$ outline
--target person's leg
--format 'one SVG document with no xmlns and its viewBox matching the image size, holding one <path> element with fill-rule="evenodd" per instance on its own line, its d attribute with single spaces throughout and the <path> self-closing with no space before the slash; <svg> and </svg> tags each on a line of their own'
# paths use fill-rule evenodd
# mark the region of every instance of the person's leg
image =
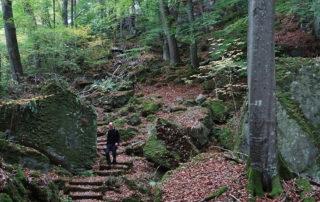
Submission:
<svg viewBox="0 0 320 202">
<path fill-rule="evenodd" d="M 106 158 L 108 166 L 110 163 L 111 165 L 110 155 L 110 153 L 109 155 L 112 145 L 107 145 L 106 154 Z"/>
<path fill-rule="evenodd" d="M 113 157 L 113 162 L 111 163 L 116 164 L 117 163 L 116 158 L 116 154 L 117 146 L 113 145 L 112 153 Z"/>
</svg>

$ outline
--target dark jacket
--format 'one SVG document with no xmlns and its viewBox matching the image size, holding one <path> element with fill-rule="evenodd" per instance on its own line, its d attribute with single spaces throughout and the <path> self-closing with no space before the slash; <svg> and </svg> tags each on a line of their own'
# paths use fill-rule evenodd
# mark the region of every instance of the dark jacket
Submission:
<svg viewBox="0 0 320 202">
<path fill-rule="evenodd" d="M 115 143 L 119 143 L 120 141 L 120 137 L 119 133 L 117 129 L 111 129 L 113 130 L 109 130 L 107 136 L 107 144 L 111 144 L 114 145 Z"/>
</svg>

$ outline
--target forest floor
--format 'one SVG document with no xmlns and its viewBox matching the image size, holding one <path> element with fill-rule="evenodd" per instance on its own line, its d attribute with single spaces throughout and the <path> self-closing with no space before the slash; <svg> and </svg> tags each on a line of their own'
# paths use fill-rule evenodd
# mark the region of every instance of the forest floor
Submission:
<svg viewBox="0 0 320 202">
<path fill-rule="evenodd" d="M 105 153 L 106 145 L 106 137 L 105 132 L 107 127 L 107 123 L 104 119 L 105 115 L 111 114 L 115 117 L 121 117 L 120 113 L 120 109 L 114 109 L 110 112 L 106 112 L 104 108 L 97 104 L 96 107 L 98 122 L 104 122 L 104 124 L 98 126 L 97 143 L 97 159 L 91 171 L 88 172 L 86 176 L 63 177 L 67 182 L 64 189 L 61 193 L 74 201 L 84 202 L 97 201 L 119 201 L 139 199 L 143 201 L 154 201 L 158 190 L 162 192 L 160 201 L 247 201 L 252 198 L 246 188 L 248 182 L 247 178 L 245 161 L 239 161 L 229 157 L 233 155 L 233 151 L 224 151 L 219 149 L 219 143 L 214 142 L 202 153 L 194 157 L 187 162 L 180 164 L 178 169 L 172 170 L 167 173 L 170 177 L 162 181 L 161 187 L 159 183 L 163 173 L 155 164 L 149 161 L 141 154 L 133 154 L 127 151 L 135 145 L 142 144 L 146 142 L 148 138 L 148 132 L 152 123 L 148 122 L 145 117 L 141 117 L 141 126 L 129 126 L 139 131 L 138 134 L 129 140 L 121 143 L 119 147 L 117 160 L 119 164 L 108 166 L 106 163 Z M 215 98 L 215 93 L 203 90 L 203 84 L 199 83 L 186 84 L 173 80 L 169 82 L 163 82 L 171 76 L 172 78 L 180 76 L 175 69 L 168 74 L 164 74 L 153 80 L 157 81 L 152 85 L 143 84 L 139 83 L 135 84 L 135 94 L 143 95 L 143 99 L 153 99 L 154 102 L 159 102 L 163 103 L 162 109 L 180 106 L 176 99 L 182 100 L 195 99 L 200 94 L 204 94 L 208 97 Z M 306 195 L 302 197 L 301 196 L 305 188 L 300 186 L 296 182 L 296 178 L 289 181 L 281 181 L 284 191 L 282 195 L 276 198 L 269 198 L 267 194 L 265 196 L 255 198 L 256 201 L 303 201 L 309 197 L 314 197 L 315 201 L 320 201 L 320 187 L 313 185 Z M 169 118 L 188 126 L 192 125 L 194 120 L 199 120 L 194 117 L 202 115 L 195 112 L 190 114 L 184 115 L 177 113 L 165 113 L 161 110 L 154 114 L 158 117 Z M 8 179 L 7 175 L 0 167 L 0 188 L 4 181 Z M 62 177 L 50 172 L 47 176 L 52 180 L 56 180 Z M 29 177 L 28 169 L 25 169 L 25 176 Z M 114 67 L 111 72 L 116 71 L 117 67 Z M 102 73 L 105 69 L 98 69 Z M 217 195 L 210 199 L 207 197 Z M 186 67 L 180 67 L 182 71 Z"/>
</svg>

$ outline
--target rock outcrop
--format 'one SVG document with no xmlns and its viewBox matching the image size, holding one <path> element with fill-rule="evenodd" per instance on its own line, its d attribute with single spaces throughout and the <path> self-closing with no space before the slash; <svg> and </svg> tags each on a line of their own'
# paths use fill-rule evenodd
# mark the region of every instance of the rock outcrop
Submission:
<svg viewBox="0 0 320 202">
<path fill-rule="evenodd" d="M 54 84 L 50 84 L 42 88 L 42 96 L 30 99 L 19 100 L 6 102 L 0 105 L 0 131 L 7 131 L 7 137 L 10 141 L 36 149 L 49 158 L 51 163 L 62 166 L 67 169 L 73 171 L 80 169 L 89 169 L 94 162 L 96 157 L 96 134 L 97 130 L 96 115 L 94 108 L 90 106 L 82 104 L 76 95 Z"/>
<path fill-rule="evenodd" d="M 277 121 L 278 143 L 278 147 L 282 157 L 285 162 L 294 172 L 298 173 L 302 176 L 311 177 L 320 182 L 320 100 L 320 66 L 318 60 L 297 58 L 295 59 L 290 58 L 277 61 L 277 96 L 278 100 L 277 107 Z M 249 134 L 247 121 L 247 115 L 244 115 L 244 122 L 242 128 L 242 140 L 239 149 L 243 152 L 248 153 L 249 143 Z"/>
</svg>

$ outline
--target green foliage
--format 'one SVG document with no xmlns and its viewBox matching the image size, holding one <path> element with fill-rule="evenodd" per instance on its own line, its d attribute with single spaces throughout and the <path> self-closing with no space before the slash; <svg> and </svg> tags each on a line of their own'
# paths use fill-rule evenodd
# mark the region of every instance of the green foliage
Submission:
<svg viewBox="0 0 320 202">
<path fill-rule="evenodd" d="M 142 105 L 144 106 L 142 106 L 142 110 L 141 112 L 142 116 L 146 117 L 147 116 L 150 114 L 154 114 L 161 108 L 162 104 L 160 103 L 155 103 L 148 101 L 144 101 Z"/>
<path fill-rule="evenodd" d="M 233 135 L 232 131 L 228 128 L 223 128 L 218 130 L 217 130 L 215 134 L 218 138 L 219 141 L 221 145 L 222 146 L 227 149 L 232 150 L 233 148 Z"/>
</svg>

